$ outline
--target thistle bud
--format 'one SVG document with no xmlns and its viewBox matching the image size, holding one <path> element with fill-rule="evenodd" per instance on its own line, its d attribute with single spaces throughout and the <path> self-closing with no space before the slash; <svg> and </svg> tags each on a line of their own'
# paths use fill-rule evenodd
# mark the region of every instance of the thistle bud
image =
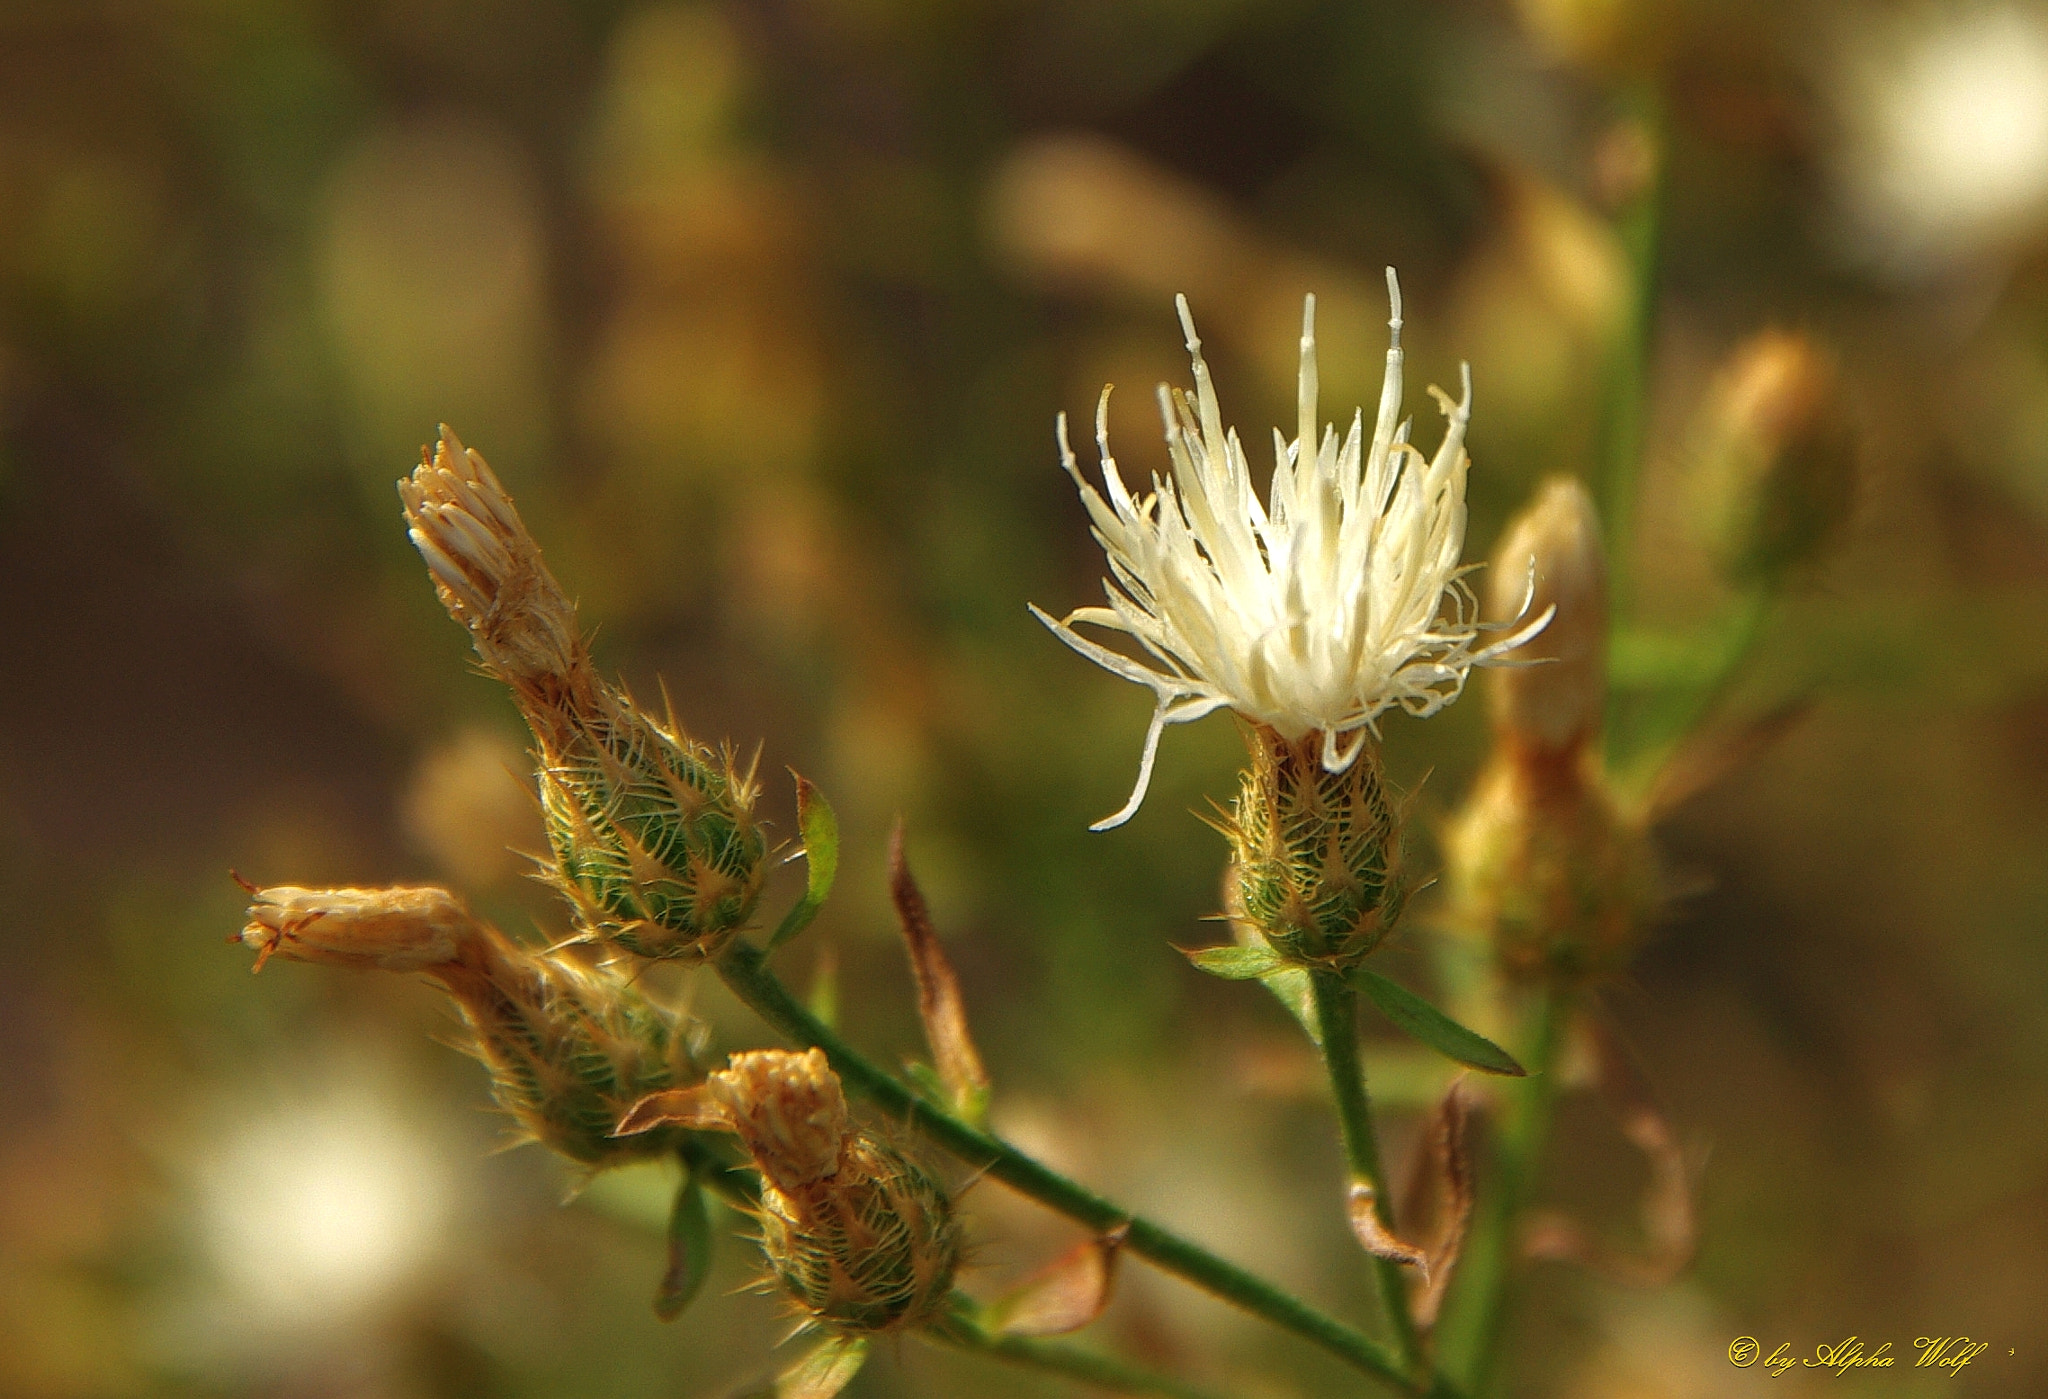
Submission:
<svg viewBox="0 0 2048 1399">
<path fill-rule="evenodd" d="M 521 948 L 475 917 L 453 893 L 437 888 L 311 890 L 287 886 L 257 891 L 240 940 L 258 951 L 258 970 L 271 956 L 326 965 L 424 973 L 439 981 L 462 1010 L 476 1055 L 490 1070 L 495 1098 L 533 1139 L 594 1170 L 668 1152 L 677 1141 L 675 1128 L 626 1139 L 611 1136 L 613 1126 L 634 1102 L 695 1078 L 677 1016 L 651 1002 L 620 974 Z"/>
<path fill-rule="evenodd" d="M 1802 334 L 1773 330 L 1755 336 L 1735 351 L 1708 395 L 1697 429 L 1694 516 L 1702 541 L 1725 576 L 1738 585 L 1776 584 L 1789 572 L 1814 559 L 1849 516 L 1855 492 L 1857 434 L 1842 398 L 1837 374 L 1830 357 Z"/>
<path fill-rule="evenodd" d="M 1621 809 L 1587 763 L 1561 767 L 1554 759 L 1530 761 L 1498 748 L 1481 773 L 1467 802 L 1446 828 L 1443 840 L 1449 909 L 1455 925 L 1488 939 L 1502 968 L 1514 978 L 1570 982 L 1606 976 L 1624 967 L 1659 905 L 1659 881 L 1654 847 L 1640 822 Z"/>
<path fill-rule="evenodd" d="M 684 733 L 672 717 L 660 724 L 595 674 L 572 604 L 547 569 L 508 496 L 482 459 L 445 428 L 438 448 L 400 487 L 410 531 L 449 613 L 468 628 L 485 667 L 509 686 L 535 738 L 542 800 L 559 884 L 579 909 L 590 933 L 639 957 L 700 958 L 715 955 L 750 916 L 759 897 L 766 843 L 751 814 L 757 788 L 730 760 Z"/>
<path fill-rule="evenodd" d="M 1555 608 L 1549 625 L 1516 652 L 1513 663 L 1495 669 L 1487 675 L 1493 729 L 1503 741 L 1526 752 L 1563 755 L 1580 749 L 1601 730 L 1606 697 L 1607 583 L 1597 515 L 1588 491 L 1576 478 L 1556 477 L 1545 483 L 1532 503 L 1510 523 L 1496 552 L 1488 583 L 1488 613 L 1495 618 L 1512 618 L 1525 608 L 1535 614 Z"/>
<path fill-rule="evenodd" d="M 1274 950 L 1294 963 L 1348 969 L 1372 952 L 1399 917 L 1407 892 L 1401 873 L 1399 811 L 1387 792 L 1375 743 L 1364 740 L 1355 760 L 1343 772 L 1330 772 L 1322 761 L 1323 735 L 1313 732 L 1291 742 L 1266 725 L 1251 725 L 1246 732 L 1251 757 L 1224 833 L 1231 843 L 1237 907 L 1231 912 L 1259 932 Z"/>
<path fill-rule="evenodd" d="M 799 1053 L 775 1050 L 738 1053 L 700 1088 L 640 1104 L 620 1125 L 621 1132 L 639 1132 L 661 1122 L 720 1127 L 738 1134 L 763 1178 L 759 1208 L 762 1246 L 777 1281 L 810 1317 L 843 1333 L 864 1334 L 920 1324 L 936 1316 L 949 1292 L 960 1249 L 959 1230 L 946 1192 L 909 1157 L 851 1118 L 840 1084 L 820 1049 Z"/>
</svg>

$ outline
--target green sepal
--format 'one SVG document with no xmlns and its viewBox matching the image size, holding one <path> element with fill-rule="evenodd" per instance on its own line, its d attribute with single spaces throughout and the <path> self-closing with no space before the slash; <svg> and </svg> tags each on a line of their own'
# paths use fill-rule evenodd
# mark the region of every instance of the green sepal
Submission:
<svg viewBox="0 0 2048 1399">
<path fill-rule="evenodd" d="M 674 1202 L 667 1229 L 668 1267 L 654 1295 L 654 1309 L 659 1320 L 673 1321 L 697 1295 L 708 1273 L 712 1247 L 712 1236 L 707 1198 L 693 1173 L 686 1172 Z"/>
<path fill-rule="evenodd" d="M 774 1399 L 833 1399 L 857 1374 L 867 1358 L 869 1343 L 865 1336 L 834 1335 L 814 1349 L 803 1359 L 777 1377 L 773 1391 Z"/>
<path fill-rule="evenodd" d="M 1385 977 L 1364 968 L 1356 973 L 1361 989 L 1390 1021 L 1414 1038 L 1461 1064 L 1491 1074 L 1518 1077 L 1526 1076 L 1526 1071 L 1514 1058 L 1491 1041 L 1462 1025 L 1412 992 Z"/>
<path fill-rule="evenodd" d="M 1287 962 L 1269 947 L 1231 945 L 1179 950 L 1199 970 L 1226 980 L 1250 980 L 1266 978 L 1287 969 Z"/>
<path fill-rule="evenodd" d="M 799 774 L 794 774 L 797 784 L 797 816 L 807 867 L 807 888 L 803 897 L 783 919 L 768 943 L 768 950 L 772 951 L 802 932 L 815 917 L 829 895 L 836 876 L 839 850 L 839 837 L 835 814 L 831 806 L 814 785 Z"/>
<path fill-rule="evenodd" d="M 1313 1043 L 1320 1049 L 1322 1042 L 1320 1026 L 1314 1012 L 1311 976 L 1305 968 L 1289 966 L 1262 976 L 1260 980 L 1298 1022 Z"/>
</svg>

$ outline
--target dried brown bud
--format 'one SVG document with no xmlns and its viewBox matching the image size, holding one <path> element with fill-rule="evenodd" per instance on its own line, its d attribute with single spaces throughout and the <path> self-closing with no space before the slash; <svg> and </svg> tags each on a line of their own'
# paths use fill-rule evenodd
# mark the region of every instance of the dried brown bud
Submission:
<svg viewBox="0 0 2048 1399">
<path fill-rule="evenodd" d="M 637 1105 L 620 1124 L 621 1132 L 638 1133 L 663 1124 L 726 1128 L 740 1137 L 763 1176 L 759 1210 L 762 1246 L 778 1282 L 808 1315 L 846 1334 L 878 1332 L 929 1321 L 945 1302 L 958 1259 L 961 1235 L 945 1190 L 903 1152 L 851 1119 L 841 1087 L 821 1049 L 800 1053 L 772 1050 L 738 1053 L 700 1088 L 667 1093 Z"/>
<path fill-rule="evenodd" d="M 1693 512 L 1702 540 L 1727 578 L 1740 585 L 1769 584 L 1816 557 L 1849 517 L 1855 495 L 1857 438 L 1831 358 L 1803 334 L 1772 329 L 1754 336 L 1732 354 L 1706 399 L 1697 428 Z"/>
<path fill-rule="evenodd" d="M 410 537 L 426 563 L 444 607 L 469 630 L 479 656 L 492 673 L 507 682 L 527 713 L 587 707 L 596 684 L 573 604 L 543 563 L 540 550 L 521 520 L 509 496 L 478 452 L 466 448 L 445 424 L 433 453 L 422 450 L 422 464 L 398 484 Z"/>
<path fill-rule="evenodd" d="M 509 686 L 534 736 L 543 808 L 560 885 L 595 936 L 638 957 L 699 959 L 716 954 L 751 915 L 760 891 L 765 841 L 752 819 L 753 783 L 730 759 L 685 734 L 672 717 L 662 724 L 596 676 L 571 602 L 548 570 L 506 492 L 482 459 L 444 426 L 439 445 L 399 487 L 411 533 L 449 613 L 469 630 L 486 668 Z"/>
<path fill-rule="evenodd" d="M 272 955 L 303 962 L 400 972 L 427 971 L 457 959 L 465 942 L 480 935 L 480 925 L 455 895 L 439 887 L 349 888 L 318 890 L 287 886 L 260 889 L 244 884 L 254 897 L 240 940 L 259 954 L 252 970 L 260 971 Z"/>
<path fill-rule="evenodd" d="M 1494 730 L 1511 745 L 1529 752 L 1560 755 L 1578 750 L 1599 733 L 1603 718 L 1607 681 L 1608 587 L 1598 519 L 1590 494 L 1577 479 L 1556 476 L 1543 485 L 1531 503 L 1510 523 L 1495 553 L 1488 584 L 1488 613 L 1495 619 L 1513 618 L 1526 603 L 1532 614 L 1555 608 L 1550 624 L 1487 676 Z"/>
</svg>

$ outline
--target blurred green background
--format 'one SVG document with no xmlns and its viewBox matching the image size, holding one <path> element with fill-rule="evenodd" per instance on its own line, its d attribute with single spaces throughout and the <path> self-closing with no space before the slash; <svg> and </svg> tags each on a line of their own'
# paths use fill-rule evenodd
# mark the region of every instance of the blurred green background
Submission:
<svg viewBox="0 0 2048 1399">
<path fill-rule="evenodd" d="M 513 707 L 476 674 L 404 537 L 392 484 L 443 419 L 492 460 L 597 632 L 600 659 L 648 694 L 662 676 L 696 733 L 764 746 L 768 815 L 791 831 L 790 765 L 822 784 L 846 831 L 840 894 L 788 965 L 836 950 L 846 1027 L 890 1061 L 918 1043 L 881 877 L 887 823 L 900 811 L 997 1081 L 997 1128 L 1088 1180 L 1340 1310 L 1364 1311 L 1367 1272 L 1338 1215 L 1339 1158 L 1307 1048 L 1269 997 L 1199 977 L 1168 944 L 1209 941 L 1223 844 L 1188 814 L 1230 794 L 1239 745 L 1226 718 L 1170 733 L 1146 809 L 1112 835 L 1085 832 L 1129 791 L 1149 700 L 1073 657 L 1025 614 L 1097 601 L 1101 567 L 1051 434 L 1113 380 L 1112 436 L 1127 476 L 1163 465 L 1150 385 L 1187 376 L 1170 297 L 1191 296 L 1231 419 L 1254 446 L 1290 415 L 1300 296 L 1320 294 L 1326 413 L 1374 400 L 1383 335 L 1380 266 L 1400 267 L 1417 382 L 1475 372 L 1471 555 L 1546 473 L 1587 469 L 1621 273 L 1608 213 L 1628 160 L 1616 95 L 1652 73 L 1669 115 L 1669 198 L 1632 599 L 1636 622 L 1683 629 L 1719 605 L 1685 521 L 1688 414 L 1729 348 L 1766 324 L 1808 329 L 1841 357 L 1866 449 L 1849 538 L 1777 617 L 1729 712 L 1815 697 L 1794 731 L 1662 827 L 1686 891 L 1611 1001 L 1702 1161 L 1702 1254 L 1681 1283 L 1644 1293 L 1547 1264 L 1525 1275 L 1512 1391 L 1604 1399 L 1805 1393 L 2034 1396 L 2048 1384 L 2048 12 L 2035 6 L 1595 0 L 789 0 L 669 5 L 452 0 L 8 0 L 0 9 L 0 1272 L 0 1393 L 25 1399 L 713 1396 L 762 1373 L 783 1323 L 734 1243 L 691 1314 L 655 1322 L 660 1173 L 611 1179 L 563 1209 L 569 1177 L 535 1148 L 498 1156 L 479 1069 L 431 1041 L 453 1025 L 426 987 L 281 963 L 251 983 L 231 867 L 262 883 L 450 882 L 514 932 L 555 937 L 561 914 L 505 848 L 539 846 Z M 1134 1265 L 1098 1339 L 1247 1396 L 1348 1395 L 1357 1383 L 1318 1355 Z M 1775 1346 L 1968 1334 L 1992 1345 L 1966 1372 L 1770 1378 L 1724 1358 L 1738 1334 Z M 1584 1096 L 1566 1102 L 1546 1195 L 1625 1239 L 1644 1168 Z M 1391 765 L 1418 797 L 1417 859 L 1482 755 L 1483 704 L 1387 726 Z M 884 1348 L 850 1395 L 1056 1395 L 1063 1385 L 908 1344 Z M 1066 1245 L 1067 1226 L 982 1184 L 969 1193 L 982 1295 Z M 768 1040 L 708 979 L 690 993 L 729 1046 Z M 1386 965 L 1423 978 L 1414 934 Z"/>
</svg>

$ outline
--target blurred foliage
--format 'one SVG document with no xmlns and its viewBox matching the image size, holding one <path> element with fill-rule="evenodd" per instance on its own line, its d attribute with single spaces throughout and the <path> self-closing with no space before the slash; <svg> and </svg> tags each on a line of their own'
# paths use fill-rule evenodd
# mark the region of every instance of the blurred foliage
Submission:
<svg viewBox="0 0 2048 1399">
<path fill-rule="evenodd" d="M 806 939 L 835 947 L 848 1031 L 898 1057 L 917 1034 L 882 875 L 885 831 L 902 811 L 996 1080 L 999 1131 L 1335 1307 L 1370 1296 L 1344 1230 L 1313 1065 L 1276 1005 L 1197 976 L 1167 943 L 1207 941 L 1223 845 L 1186 814 L 1229 792 L 1239 747 L 1224 718 L 1169 735 L 1146 810 L 1111 837 L 1085 831 L 1129 789 L 1147 701 L 1070 658 L 1024 612 L 1093 601 L 1100 565 L 1052 448 L 1053 413 L 1084 414 L 1106 379 L 1126 475 L 1163 465 L 1148 386 L 1186 375 L 1169 298 L 1194 300 L 1235 422 L 1288 421 L 1301 293 L 1319 293 L 1326 400 L 1372 401 L 1385 262 L 1401 268 L 1418 379 L 1475 371 L 1472 557 L 1545 473 L 1589 468 L 1622 275 L 1610 218 L 1629 173 L 1618 92 L 1654 81 L 1669 121 L 1663 267 L 1621 681 L 1655 683 L 1732 605 L 1686 526 L 1689 416 L 1730 347 L 1768 324 L 1800 327 L 1833 348 L 1866 443 L 1858 512 L 1845 543 L 1771 618 L 1728 716 L 1815 697 L 1799 726 L 1664 827 L 1693 886 L 1614 1004 L 1706 1165 L 1703 1254 L 1690 1280 L 1648 1296 L 1546 1269 L 1513 1337 L 1519 1393 L 1748 1395 L 1726 1344 L 1968 1332 L 1996 1348 L 1956 1382 L 1885 1374 L 1854 1393 L 2035 1395 L 2048 1386 L 2037 1321 L 2048 1275 L 2048 315 L 2046 19 L 2028 6 L 1906 14 L 1853 3 L 1308 0 L 758 0 L 651 6 L 604 0 L 14 0 L 0 13 L 0 886 L 0 1392 L 32 1398 L 713 1394 L 764 1372 L 778 1320 L 728 1246 L 696 1311 L 666 1328 L 649 1311 L 667 1180 L 623 1178 L 560 1210 L 565 1181 L 537 1151 L 486 1159 L 479 1074 L 425 1039 L 441 1025 L 427 992 L 280 965 L 250 994 L 229 870 L 310 884 L 453 879 L 511 930 L 562 931 L 503 847 L 538 845 L 512 709 L 467 663 L 404 538 L 391 485 L 444 418 L 491 457 L 598 633 L 600 660 L 650 695 L 662 676 L 690 724 L 813 777 L 842 816 L 841 894 Z M 1135 1267 L 1103 1325 L 1123 1347 L 1262 1396 L 1353 1392 L 1332 1366 Z M 1642 1169 L 1591 1105 L 1567 1102 L 1549 1190 L 1621 1230 Z M 1479 762 L 1479 705 L 1387 730 L 1393 774 L 1441 813 Z M 911 1345 L 882 1351 L 851 1395 L 1059 1393 L 1052 1382 Z M 1061 1228 L 984 1184 L 969 1194 L 982 1296 L 1067 1244 Z M 708 980 L 696 992 L 730 1043 L 761 1034 Z M 791 787 L 771 782 L 768 817 L 794 831 Z"/>
</svg>

